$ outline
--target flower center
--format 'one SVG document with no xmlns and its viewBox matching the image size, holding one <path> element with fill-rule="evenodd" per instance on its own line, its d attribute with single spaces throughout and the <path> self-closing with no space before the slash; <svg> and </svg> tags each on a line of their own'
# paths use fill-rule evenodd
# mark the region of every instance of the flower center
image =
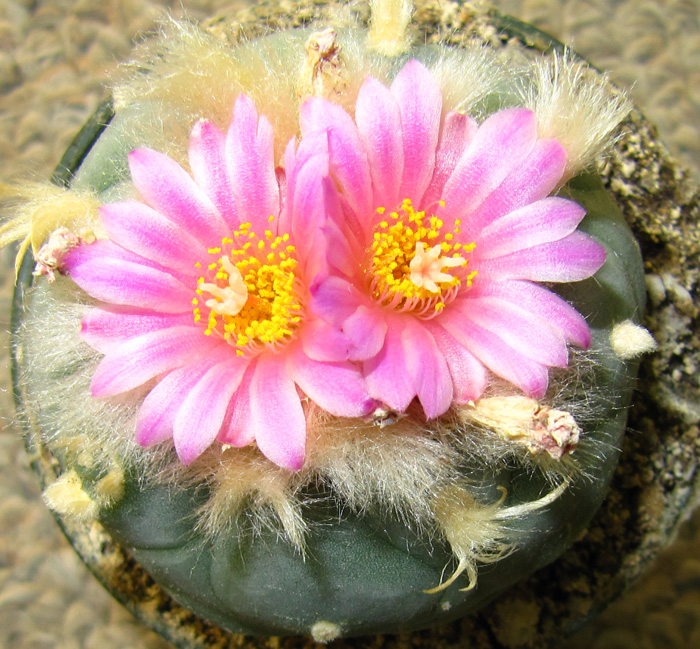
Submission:
<svg viewBox="0 0 700 649">
<path fill-rule="evenodd" d="M 293 339 L 303 316 L 303 305 L 300 297 L 301 283 L 296 273 L 298 263 L 294 255 L 296 247 L 288 244 L 289 234 L 277 236 L 267 229 L 261 237 L 251 229 L 251 223 L 244 223 L 229 237 L 222 239 L 221 245 L 207 250 L 216 260 L 208 264 L 196 263 L 197 268 L 204 268 L 203 274 L 197 281 L 196 296 L 193 300 L 194 321 L 206 323 L 205 335 L 219 335 L 235 348 L 238 355 L 255 353 L 267 348 L 274 351 Z"/>
<path fill-rule="evenodd" d="M 464 256 L 474 249 L 475 244 L 464 245 L 453 240 L 460 231 L 460 222 L 456 221 L 454 231 L 443 232 L 443 222 L 435 216 L 427 216 L 425 211 L 416 212 L 410 199 L 405 199 L 398 208 L 375 226 L 369 255 L 370 259 L 367 272 L 371 295 L 378 302 L 387 307 L 400 312 L 413 312 L 416 316 L 427 319 L 435 316 L 454 298 L 463 283 L 470 287 L 478 271 L 466 272 L 467 260 Z M 378 208 L 377 213 L 384 215 L 386 208 Z"/>
</svg>

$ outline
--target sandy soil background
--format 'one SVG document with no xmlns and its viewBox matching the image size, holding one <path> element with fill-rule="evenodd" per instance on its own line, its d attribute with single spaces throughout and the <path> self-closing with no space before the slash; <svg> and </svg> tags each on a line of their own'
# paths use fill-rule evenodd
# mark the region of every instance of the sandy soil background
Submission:
<svg viewBox="0 0 700 649">
<path fill-rule="evenodd" d="M 47 178 L 69 142 L 100 101 L 104 85 L 117 64 L 128 57 L 134 39 L 143 36 L 166 13 L 199 19 L 232 5 L 231 0 L 0 0 L 0 183 L 23 177 Z M 0 416 L 0 649 L 166 649 L 169 645 L 137 622 L 104 592 L 74 554 L 41 502 L 33 474 L 28 469 L 19 437 L 11 423 L 12 409 L 8 375 L 7 334 L 2 334 Z M 663 140 L 694 177 L 700 179 L 700 0 L 496 0 L 498 8 L 531 22 L 569 44 L 611 74 L 659 128 Z M 643 579 L 605 613 L 565 645 L 571 649 L 687 649 L 700 646 L 700 516 L 696 515 Z M 8 329 L 11 292 L 11 251 L 0 252 L 0 332 Z"/>
</svg>

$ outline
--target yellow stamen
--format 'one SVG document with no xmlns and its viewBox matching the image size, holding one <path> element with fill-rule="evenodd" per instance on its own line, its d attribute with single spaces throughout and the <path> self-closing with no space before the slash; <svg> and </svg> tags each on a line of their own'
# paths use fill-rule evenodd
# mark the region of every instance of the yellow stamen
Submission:
<svg viewBox="0 0 700 649">
<path fill-rule="evenodd" d="M 444 221 L 433 215 L 429 216 L 423 211 L 416 211 L 409 199 L 404 199 L 397 211 L 391 212 L 388 218 L 376 224 L 370 248 L 370 263 L 367 271 L 370 290 L 375 300 L 392 309 L 404 312 L 409 311 L 421 317 L 432 317 L 442 310 L 448 302 L 452 300 L 462 282 L 472 280 L 474 275 L 466 276 L 462 269 L 467 265 L 467 259 L 461 254 L 472 252 L 474 244 L 465 245 L 454 241 L 457 230 L 444 232 Z M 384 208 L 378 208 L 377 213 L 384 214 Z"/>
<path fill-rule="evenodd" d="M 296 273 L 297 262 L 294 254 L 296 250 L 293 245 L 286 245 L 284 254 L 275 251 L 290 238 L 287 233 L 277 237 L 268 229 L 260 236 L 250 229 L 250 224 L 241 224 L 231 237 L 222 239 L 222 246 L 208 249 L 213 255 L 216 250 L 225 253 L 208 266 L 209 272 L 198 279 L 196 293 L 207 297 L 203 305 L 198 303 L 193 312 L 195 322 L 206 321 L 205 335 L 219 335 L 235 348 L 237 355 L 243 355 L 266 347 L 272 349 L 288 342 L 295 336 L 297 327 L 302 320 L 303 310 L 300 293 L 301 284 Z"/>
</svg>

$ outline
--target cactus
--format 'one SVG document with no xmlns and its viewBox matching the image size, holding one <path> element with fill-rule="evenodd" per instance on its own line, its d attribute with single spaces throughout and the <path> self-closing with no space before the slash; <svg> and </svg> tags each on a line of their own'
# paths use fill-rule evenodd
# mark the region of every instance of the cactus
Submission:
<svg viewBox="0 0 700 649">
<path fill-rule="evenodd" d="M 636 371 L 636 356 L 652 345 L 637 324 L 644 308 L 644 282 L 639 248 L 596 172 L 585 169 L 599 153 L 616 121 L 622 118 L 627 104 L 588 82 L 589 118 L 599 121 L 583 135 L 557 122 L 556 100 L 563 94 L 571 106 L 581 99 L 572 80 L 586 80 L 577 63 L 565 57 L 511 74 L 495 58 L 479 59 L 480 54 L 402 47 L 400 52 L 358 55 L 350 64 L 336 61 L 336 51 L 354 52 L 365 36 L 295 30 L 240 46 L 233 59 L 205 36 L 183 29 L 180 50 L 163 41 L 166 63 L 152 70 L 156 83 L 144 94 L 139 74 L 119 90 L 115 120 L 96 140 L 71 183 L 71 191 L 86 209 L 40 251 L 37 270 L 28 254 L 19 276 L 15 316 L 15 378 L 25 419 L 40 432 L 64 472 L 44 495 L 57 512 L 99 521 L 176 601 L 213 623 L 234 632 L 265 635 L 310 634 L 319 641 L 364 634 L 413 630 L 456 619 L 479 607 L 523 577 L 558 557 L 582 532 L 604 496 L 618 457 Z M 416 485 L 426 475 L 426 494 L 391 492 L 361 503 L 364 484 L 342 485 L 332 459 L 308 469 L 284 465 L 290 458 L 242 449 L 201 449 L 197 458 L 166 444 L 144 452 L 133 441 L 134 420 L 150 384 L 129 386 L 127 398 L 99 400 L 86 397 L 100 355 L 67 333 L 94 302 L 79 291 L 81 254 L 104 235 L 93 204 L 116 205 L 132 192 L 126 160 L 130 151 L 145 144 L 182 158 L 182 124 L 200 110 L 198 89 L 182 87 L 178 102 L 168 104 L 172 77 L 227 79 L 227 74 L 264 105 L 266 91 L 281 104 L 291 91 L 331 102 L 362 82 L 351 75 L 373 73 L 390 83 L 412 59 L 423 60 L 438 75 L 458 64 L 469 67 L 466 78 L 500 69 L 480 93 L 467 94 L 468 81 L 461 81 L 454 93 L 483 122 L 498 111 L 523 104 L 534 110 L 547 137 L 558 137 L 569 153 L 564 185 L 557 193 L 583 207 L 587 215 L 577 228 L 604 248 L 606 262 L 591 278 L 556 285 L 556 292 L 585 317 L 592 336 L 588 351 L 573 353 L 568 367 L 551 369 L 549 391 L 534 398 L 494 380 L 497 389 L 428 417 L 428 400 L 416 386 L 416 398 L 410 408 L 374 408 L 363 415 L 336 415 L 347 430 L 346 420 L 377 446 L 426 436 L 437 450 L 424 451 L 430 470 L 414 467 Z M 233 66 L 257 60 L 260 71 L 281 66 L 273 75 L 279 95 L 262 88 Z M 309 53 L 298 84 L 293 85 L 280 61 L 298 51 L 306 41 Z M 218 72 L 183 67 L 182 61 L 195 59 L 197 48 L 211 48 Z M 555 425 L 544 440 L 531 435 L 539 416 L 566 421 L 564 441 Z M 253 472 L 239 502 L 232 504 L 230 486 L 240 468 Z M 284 133 L 295 134 L 282 110 L 271 123 Z M 215 113 L 227 102 L 215 93 L 208 108 Z M 378 478 L 366 477 L 367 484 L 385 484 L 378 465 Z M 78 393 L 89 400 L 74 407 L 69 402 Z M 237 452 L 228 472 L 220 468 Z M 49 309 L 55 321 L 47 326 L 45 315 Z M 307 467 L 316 448 L 310 443 Z M 51 354 L 58 340 L 63 349 Z M 382 43 L 381 29 L 372 35 Z"/>
</svg>

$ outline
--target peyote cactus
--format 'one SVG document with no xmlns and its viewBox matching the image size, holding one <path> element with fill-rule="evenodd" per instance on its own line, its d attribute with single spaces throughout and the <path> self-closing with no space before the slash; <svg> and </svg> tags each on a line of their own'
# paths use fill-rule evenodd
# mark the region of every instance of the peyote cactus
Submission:
<svg viewBox="0 0 700 649">
<path fill-rule="evenodd" d="M 579 536 L 604 497 L 620 449 L 638 356 L 654 344 L 639 322 L 644 309 L 644 281 L 639 248 L 594 168 L 629 105 L 572 55 L 531 56 L 483 49 L 410 44 L 409 4 L 377 1 L 370 30 L 339 22 L 273 33 L 229 48 L 201 30 L 177 24 L 144 51 L 114 89 L 115 117 L 97 139 L 66 190 L 36 187 L 10 229 L 27 237 L 18 282 L 15 336 L 16 382 L 22 417 L 58 462 L 60 477 L 45 490 L 46 501 L 58 514 L 99 521 L 178 603 L 231 632 L 268 635 L 311 634 L 316 640 L 419 629 L 464 616 L 531 572 L 555 559 Z"/>
</svg>

